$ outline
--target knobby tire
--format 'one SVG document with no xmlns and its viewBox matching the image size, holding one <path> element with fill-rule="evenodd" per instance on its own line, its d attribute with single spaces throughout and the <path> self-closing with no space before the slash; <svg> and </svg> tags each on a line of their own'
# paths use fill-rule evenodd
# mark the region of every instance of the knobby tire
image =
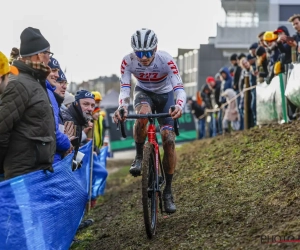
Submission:
<svg viewBox="0 0 300 250">
<path fill-rule="evenodd" d="M 155 154 L 153 144 L 146 142 L 143 153 L 142 170 L 142 201 L 145 227 L 148 238 L 151 239 L 153 235 L 155 235 L 157 221 L 158 213 L 158 194 L 155 190 L 155 183 L 156 178 L 155 165 Z"/>
</svg>

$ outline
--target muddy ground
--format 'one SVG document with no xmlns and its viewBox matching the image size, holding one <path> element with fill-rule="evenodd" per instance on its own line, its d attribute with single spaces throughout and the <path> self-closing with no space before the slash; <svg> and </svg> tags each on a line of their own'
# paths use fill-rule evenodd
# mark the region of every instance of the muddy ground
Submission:
<svg viewBox="0 0 300 250">
<path fill-rule="evenodd" d="M 156 236 L 151 240 L 147 239 L 143 223 L 141 199 L 141 179 L 131 177 L 128 173 L 128 164 L 108 176 L 106 195 L 99 198 L 97 207 L 85 218 L 92 218 L 96 221 L 92 226 L 80 232 L 76 236 L 80 241 L 73 245 L 71 249 L 180 249 L 300 249 L 300 242 L 292 242 L 275 243 L 280 240 L 300 239 L 300 132 L 300 122 L 284 125 L 274 125 L 261 128 L 255 128 L 248 131 L 235 133 L 229 136 L 186 143 L 178 151 L 178 166 L 174 179 L 173 190 L 177 207 L 177 212 L 169 217 L 159 216 L 159 222 Z"/>
</svg>

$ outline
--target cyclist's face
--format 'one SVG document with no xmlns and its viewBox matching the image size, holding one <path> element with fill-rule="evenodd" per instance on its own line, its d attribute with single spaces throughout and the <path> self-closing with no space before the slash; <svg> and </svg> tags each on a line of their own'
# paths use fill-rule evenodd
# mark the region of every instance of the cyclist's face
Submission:
<svg viewBox="0 0 300 250">
<path fill-rule="evenodd" d="M 149 66 L 153 60 L 155 55 L 153 53 L 153 56 L 149 58 L 148 59 L 145 55 L 141 58 L 138 58 L 139 62 L 144 66 Z"/>
</svg>

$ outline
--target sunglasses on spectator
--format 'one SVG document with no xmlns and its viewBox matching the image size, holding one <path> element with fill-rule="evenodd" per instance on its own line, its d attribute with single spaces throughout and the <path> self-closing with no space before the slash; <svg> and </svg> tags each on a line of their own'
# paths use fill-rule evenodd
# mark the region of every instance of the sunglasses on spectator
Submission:
<svg viewBox="0 0 300 250">
<path fill-rule="evenodd" d="M 154 54 L 154 50 L 149 50 L 151 51 L 135 51 L 136 56 L 141 59 L 142 58 L 145 56 L 148 58 L 151 58 Z"/>
<path fill-rule="evenodd" d="M 55 53 L 53 53 L 49 51 L 44 51 L 43 54 L 48 54 L 50 58 L 52 58 L 54 54 Z"/>
</svg>

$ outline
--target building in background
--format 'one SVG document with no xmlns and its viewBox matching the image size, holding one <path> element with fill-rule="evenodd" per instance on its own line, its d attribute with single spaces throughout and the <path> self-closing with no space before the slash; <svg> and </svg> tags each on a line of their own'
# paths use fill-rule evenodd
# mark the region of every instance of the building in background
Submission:
<svg viewBox="0 0 300 250">
<path fill-rule="evenodd" d="M 294 14 L 300 14 L 300 0 L 221 0 L 221 5 L 225 13 L 225 19 L 221 22 L 217 23 L 217 32 L 216 37 L 210 37 L 207 44 L 200 44 L 200 48 L 187 50 L 183 49 L 178 49 L 177 63 L 183 80 L 186 92 L 190 96 L 195 96 L 196 92 L 205 84 L 205 80 L 207 76 L 214 76 L 222 66 L 230 66 L 229 61 L 230 55 L 234 53 L 248 53 L 248 49 L 251 44 L 257 41 L 257 36 L 261 31 L 276 30 L 277 26 L 285 25 L 289 30 L 291 34 L 295 33 L 291 24 L 287 22 L 288 18 Z"/>
</svg>

